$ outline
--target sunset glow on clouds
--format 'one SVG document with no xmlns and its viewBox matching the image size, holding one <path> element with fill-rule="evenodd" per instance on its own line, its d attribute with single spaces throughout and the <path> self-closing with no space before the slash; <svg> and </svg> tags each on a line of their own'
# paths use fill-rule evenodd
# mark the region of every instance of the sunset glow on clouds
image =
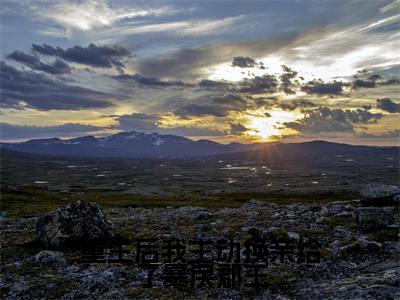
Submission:
<svg viewBox="0 0 400 300">
<path fill-rule="evenodd" d="M 323 3 L 312 1 L 223 1 L 208 2 L 162 1 L 23 1 L 19 2 L 3 0 L 0 31 L 2 35 L 1 92 L 2 140 L 21 140 L 38 137 L 100 135 L 129 130 L 177 134 L 197 139 L 206 138 L 222 142 L 295 141 L 322 139 L 360 144 L 399 145 L 400 87 L 399 16 L 400 5 L 398 1 L 330 1 Z"/>
</svg>

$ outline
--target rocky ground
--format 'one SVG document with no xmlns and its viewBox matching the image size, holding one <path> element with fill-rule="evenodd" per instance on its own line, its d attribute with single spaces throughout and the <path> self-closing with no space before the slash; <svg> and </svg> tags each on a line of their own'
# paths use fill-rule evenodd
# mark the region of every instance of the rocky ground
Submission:
<svg viewBox="0 0 400 300">
<path fill-rule="evenodd" d="M 400 273 L 399 252 L 399 240 L 398 187 L 370 186 L 365 190 L 362 198 L 349 201 L 337 201 L 325 204 L 304 204 L 278 205 L 267 200 L 249 200 L 239 208 L 208 209 L 202 207 L 186 206 L 178 208 L 112 208 L 103 210 L 100 206 L 93 204 L 74 204 L 43 216 L 25 218 L 1 217 L 1 253 L 1 299 L 71 299 L 75 298 L 124 299 L 134 298 L 141 299 L 318 299 L 326 298 L 343 299 L 400 299 L 399 277 Z M 319 250 L 321 257 L 320 263 L 293 262 L 287 261 L 270 263 L 262 280 L 263 288 L 242 287 L 236 289 L 218 288 L 216 280 L 213 287 L 189 288 L 176 288 L 164 286 L 161 266 L 153 275 L 153 287 L 144 287 L 148 274 L 146 270 L 135 263 L 81 263 L 82 252 L 79 248 L 80 244 L 91 239 L 98 241 L 122 239 L 131 253 L 125 257 L 135 259 L 137 239 L 154 238 L 165 240 L 174 237 L 189 240 L 195 238 L 208 240 L 214 243 L 221 239 L 233 239 L 242 243 L 242 249 L 247 238 L 258 238 L 273 241 L 277 239 L 289 241 L 295 244 L 315 238 L 321 245 Z M 246 252 L 241 250 L 241 260 L 245 260 Z"/>
</svg>

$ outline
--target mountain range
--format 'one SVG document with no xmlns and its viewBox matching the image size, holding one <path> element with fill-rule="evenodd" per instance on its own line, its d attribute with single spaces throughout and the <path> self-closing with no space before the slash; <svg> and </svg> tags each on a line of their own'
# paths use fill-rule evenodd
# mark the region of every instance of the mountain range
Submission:
<svg viewBox="0 0 400 300">
<path fill-rule="evenodd" d="M 233 155 L 244 152 L 254 152 L 263 153 L 270 150 L 283 155 L 313 154 L 332 152 L 338 153 L 338 151 L 353 152 L 389 151 L 395 154 L 398 153 L 398 147 L 382 148 L 376 147 L 356 146 L 319 141 L 307 142 L 294 144 L 272 143 L 264 143 L 244 144 L 238 143 L 222 144 L 208 140 L 201 140 L 195 141 L 185 137 L 173 135 L 163 135 L 156 133 L 149 134 L 133 131 L 129 131 L 103 137 L 86 136 L 64 140 L 59 138 L 39 139 L 35 139 L 17 143 L 0 143 L 1 148 L 4 149 L 28 153 L 37 154 L 59 156 L 98 158 L 100 157 L 129 158 L 171 158 L 190 157 L 214 155 Z"/>
</svg>

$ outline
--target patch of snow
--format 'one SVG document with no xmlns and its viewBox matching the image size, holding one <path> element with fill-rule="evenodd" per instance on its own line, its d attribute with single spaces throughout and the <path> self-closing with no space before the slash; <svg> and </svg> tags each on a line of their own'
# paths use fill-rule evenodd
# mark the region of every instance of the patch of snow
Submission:
<svg viewBox="0 0 400 300">
<path fill-rule="evenodd" d="M 153 140 L 153 145 L 157 147 L 159 147 L 161 144 L 166 143 L 164 142 L 166 141 L 161 138 L 157 137 L 157 138 L 154 142 Z"/>
</svg>

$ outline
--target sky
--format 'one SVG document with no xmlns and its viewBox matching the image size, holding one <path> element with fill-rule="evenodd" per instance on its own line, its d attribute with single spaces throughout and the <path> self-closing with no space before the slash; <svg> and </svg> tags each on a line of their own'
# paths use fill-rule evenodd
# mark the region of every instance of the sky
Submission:
<svg viewBox="0 0 400 300">
<path fill-rule="evenodd" d="M 208 139 L 223 143 L 236 142 L 248 143 L 273 141 L 294 142 L 317 140 L 382 146 L 400 145 L 400 50 L 400 0 L 339 0 L 316 1 L 306 0 L 254 1 L 130 1 L 0 0 L 0 71 L 1 75 L 0 136 L 2 141 L 22 141 L 35 138 L 68 138 L 87 135 L 102 136 L 124 131 L 182 135 L 194 139 Z"/>
</svg>

